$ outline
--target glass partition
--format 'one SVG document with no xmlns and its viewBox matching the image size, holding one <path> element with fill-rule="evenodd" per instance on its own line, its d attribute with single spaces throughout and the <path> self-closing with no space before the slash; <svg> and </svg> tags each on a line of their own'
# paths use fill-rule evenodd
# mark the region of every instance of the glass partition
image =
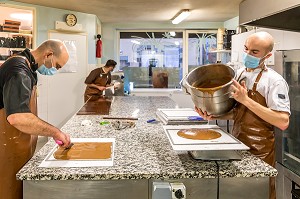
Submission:
<svg viewBox="0 0 300 199">
<path fill-rule="evenodd" d="M 178 84 L 182 77 L 182 64 L 183 40 L 183 32 L 155 31 L 149 32 L 120 32 L 120 69 L 124 71 L 125 91 L 129 91 L 130 81 L 134 88 L 174 88 L 178 86 Z"/>
<path fill-rule="evenodd" d="M 207 64 L 216 63 L 217 59 L 217 53 L 213 53 L 217 50 L 217 32 L 215 31 L 201 31 L 194 31 L 192 32 L 188 32 L 188 72 L 199 66 Z"/>
</svg>

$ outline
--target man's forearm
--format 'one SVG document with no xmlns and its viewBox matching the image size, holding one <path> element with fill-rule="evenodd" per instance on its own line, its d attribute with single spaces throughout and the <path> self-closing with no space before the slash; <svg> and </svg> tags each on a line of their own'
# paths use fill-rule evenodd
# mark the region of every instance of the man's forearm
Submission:
<svg viewBox="0 0 300 199">
<path fill-rule="evenodd" d="M 259 117 L 265 121 L 281 129 L 281 130 L 285 130 L 288 127 L 289 123 L 289 114 L 285 112 L 281 112 L 272 110 L 269 108 L 263 106 L 253 100 L 249 98 L 249 99 L 244 102 L 244 105 Z"/>
<path fill-rule="evenodd" d="M 38 117 L 31 113 L 17 113 L 8 116 L 7 119 L 10 124 L 19 130 L 25 133 L 33 135 L 38 135 L 43 136 L 54 137 L 58 134 L 62 132 L 57 128 L 38 118 Z"/>
</svg>

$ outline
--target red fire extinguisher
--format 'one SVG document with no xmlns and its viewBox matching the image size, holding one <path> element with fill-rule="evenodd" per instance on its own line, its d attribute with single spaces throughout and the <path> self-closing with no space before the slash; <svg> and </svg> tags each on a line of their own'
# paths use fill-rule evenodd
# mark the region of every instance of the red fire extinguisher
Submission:
<svg viewBox="0 0 300 199">
<path fill-rule="evenodd" d="M 98 39 L 96 45 L 96 58 L 101 58 L 102 54 L 102 45 L 101 36 L 99 33 L 97 36 Z"/>
</svg>

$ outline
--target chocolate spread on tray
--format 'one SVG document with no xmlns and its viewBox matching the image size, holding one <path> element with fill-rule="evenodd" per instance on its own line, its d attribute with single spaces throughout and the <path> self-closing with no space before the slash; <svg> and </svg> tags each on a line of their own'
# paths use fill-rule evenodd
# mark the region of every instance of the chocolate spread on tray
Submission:
<svg viewBox="0 0 300 199">
<path fill-rule="evenodd" d="M 222 136 L 221 135 L 219 132 L 218 132 L 214 130 L 208 129 L 200 129 L 194 128 L 192 129 L 183 129 L 179 131 L 178 131 L 177 135 L 184 138 L 188 139 L 199 140 L 209 140 L 216 139 Z"/>
<path fill-rule="evenodd" d="M 64 148 L 60 147 L 55 151 L 53 155 L 55 159 L 66 160 L 85 160 L 90 159 L 88 160 L 103 159 L 107 159 L 111 158 L 112 150 L 112 142 L 74 142 L 74 144 L 70 149 L 66 149 L 66 151 Z"/>
</svg>

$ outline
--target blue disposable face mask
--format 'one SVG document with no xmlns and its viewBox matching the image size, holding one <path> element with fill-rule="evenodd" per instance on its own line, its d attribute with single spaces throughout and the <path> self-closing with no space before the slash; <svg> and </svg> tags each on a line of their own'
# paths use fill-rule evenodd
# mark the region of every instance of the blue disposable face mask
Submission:
<svg viewBox="0 0 300 199">
<path fill-rule="evenodd" d="M 243 57 L 243 61 L 244 65 L 248 68 L 257 68 L 259 65 L 259 63 L 261 59 L 250 55 L 244 52 Z"/>
<path fill-rule="evenodd" d="M 58 70 L 54 67 L 52 66 L 51 68 L 47 68 L 45 65 L 46 64 L 41 65 L 37 70 L 40 74 L 45 75 L 52 75 L 56 74 Z M 51 62 L 52 64 L 52 61 Z"/>
</svg>

